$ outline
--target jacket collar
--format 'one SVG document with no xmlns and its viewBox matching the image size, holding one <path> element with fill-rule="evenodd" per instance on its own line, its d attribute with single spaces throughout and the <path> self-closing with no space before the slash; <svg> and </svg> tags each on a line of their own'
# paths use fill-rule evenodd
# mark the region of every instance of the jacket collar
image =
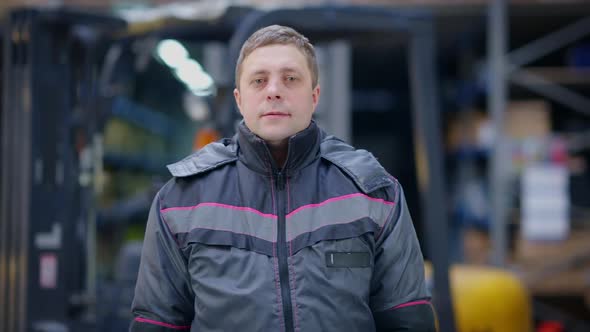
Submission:
<svg viewBox="0 0 590 332">
<path fill-rule="evenodd" d="M 290 137 L 288 143 L 288 150 L 285 165 L 281 168 L 282 165 L 277 165 L 271 154 L 267 143 L 261 138 L 250 131 L 243 121 L 239 124 L 237 133 L 238 151 L 238 159 L 243 162 L 246 166 L 260 173 L 268 174 L 269 171 L 276 172 L 280 170 L 288 176 L 294 173 L 298 170 L 306 166 L 314 160 L 319 157 L 321 131 L 314 121 L 304 130 Z"/>
</svg>

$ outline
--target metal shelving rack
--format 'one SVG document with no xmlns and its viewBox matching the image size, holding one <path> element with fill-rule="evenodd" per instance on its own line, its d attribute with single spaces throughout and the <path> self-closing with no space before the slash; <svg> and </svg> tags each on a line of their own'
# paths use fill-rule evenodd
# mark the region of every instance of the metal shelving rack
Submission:
<svg viewBox="0 0 590 332">
<path fill-rule="evenodd" d="M 489 79 L 488 108 L 492 116 L 494 132 L 498 133 L 491 158 L 491 166 L 489 175 L 492 192 L 492 260 L 495 265 L 505 266 L 507 258 L 507 216 L 508 204 L 506 200 L 508 189 L 507 177 L 504 168 L 508 154 L 503 127 L 504 123 L 504 110 L 506 109 L 509 83 L 523 87 L 539 95 L 559 103 L 580 114 L 590 115 L 590 99 L 542 76 L 532 70 L 523 67 L 544 56 L 584 37 L 590 35 L 590 16 L 584 17 L 570 24 L 511 51 L 507 48 L 509 31 L 508 23 L 509 5 L 507 0 L 493 0 L 489 2 L 487 27 L 488 37 L 488 67 Z"/>
</svg>

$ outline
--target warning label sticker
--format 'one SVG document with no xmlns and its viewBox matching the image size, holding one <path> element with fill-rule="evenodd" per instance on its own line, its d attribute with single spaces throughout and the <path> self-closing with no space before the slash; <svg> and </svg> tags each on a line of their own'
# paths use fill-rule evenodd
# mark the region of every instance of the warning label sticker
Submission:
<svg viewBox="0 0 590 332">
<path fill-rule="evenodd" d="M 40 256 L 40 275 L 40 287 L 43 289 L 55 289 L 57 286 L 58 262 L 57 255 L 53 253 L 47 253 Z"/>
</svg>

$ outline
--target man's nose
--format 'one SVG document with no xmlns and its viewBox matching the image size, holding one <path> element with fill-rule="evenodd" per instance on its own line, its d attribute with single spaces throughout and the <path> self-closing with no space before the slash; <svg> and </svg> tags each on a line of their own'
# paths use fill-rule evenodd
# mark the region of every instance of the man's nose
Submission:
<svg viewBox="0 0 590 332">
<path fill-rule="evenodd" d="M 270 80 L 267 85 L 267 100 L 272 100 L 281 99 L 281 91 L 282 89 L 280 85 L 282 83 L 278 80 L 274 79 Z"/>
</svg>

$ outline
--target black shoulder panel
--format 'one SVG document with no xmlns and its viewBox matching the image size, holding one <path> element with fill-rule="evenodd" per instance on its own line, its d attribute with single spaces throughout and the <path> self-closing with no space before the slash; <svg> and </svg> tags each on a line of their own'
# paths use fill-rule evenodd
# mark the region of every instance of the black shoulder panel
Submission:
<svg viewBox="0 0 590 332">
<path fill-rule="evenodd" d="M 327 136 L 322 142 L 320 146 L 321 157 L 335 165 L 352 178 L 359 188 L 366 194 L 373 192 L 378 189 L 395 184 L 393 179 L 370 152 L 361 149 L 357 150 L 351 146 L 333 136 Z"/>
<path fill-rule="evenodd" d="M 237 160 L 237 145 L 229 139 L 225 139 L 218 142 L 210 143 L 200 150 L 178 162 L 168 165 L 167 167 L 171 174 L 176 177 L 186 177 L 209 171 L 223 165 L 233 162 Z"/>
</svg>

